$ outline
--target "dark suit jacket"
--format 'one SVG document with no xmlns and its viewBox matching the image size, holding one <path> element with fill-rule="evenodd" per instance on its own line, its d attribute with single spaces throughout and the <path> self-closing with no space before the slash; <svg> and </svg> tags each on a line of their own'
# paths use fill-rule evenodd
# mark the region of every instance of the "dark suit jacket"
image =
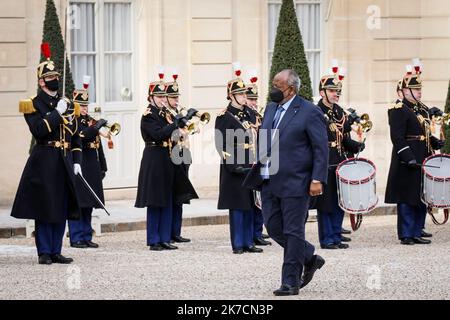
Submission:
<svg viewBox="0 0 450 320">
<path fill-rule="evenodd" d="M 260 175 L 261 162 L 265 162 L 266 154 L 270 153 L 272 166 L 278 160 L 278 171 L 270 176 L 270 187 L 272 194 L 280 198 L 305 196 L 309 194 L 309 187 L 312 180 L 317 180 L 327 184 L 328 162 L 328 141 L 326 123 L 322 112 L 318 107 L 302 98 L 297 96 L 292 102 L 278 126 L 279 134 L 269 143 L 269 147 L 265 148 L 264 141 L 268 139 L 278 104 L 271 103 L 267 106 L 260 130 L 258 153 L 260 162 L 252 168 L 244 183 L 247 188 L 258 189 L 263 181 Z M 270 149 L 269 153 L 264 149 Z"/>
</svg>

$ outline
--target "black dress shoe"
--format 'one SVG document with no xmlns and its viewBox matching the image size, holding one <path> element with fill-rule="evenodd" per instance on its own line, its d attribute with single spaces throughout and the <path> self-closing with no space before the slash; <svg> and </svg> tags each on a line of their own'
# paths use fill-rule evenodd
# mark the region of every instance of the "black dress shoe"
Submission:
<svg viewBox="0 0 450 320">
<path fill-rule="evenodd" d="M 276 296 L 281 296 L 298 295 L 299 293 L 299 288 L 294 286 L 284 285 L 283 285 L 278 289 L 276 290 L 272 293 Z"/>
<path fill-rule="evenodd" d="M 86 244 L 88 248 L 98 248 L 99 246 L 99 245 L 91 241 L 85 241 Z"/>
<path fill-rule="evenodd" d="M 233 249 L 233 254 L 243 254 L 244 252 L 244 250 L 242 249 Z"/>
<path fill-rule="evenodd" d="M 414 245 L 414 242 L 412 238 L 404 238 L 402 239 L 401 240 L 401 244 L 404 245 Z"/>
<path fill-rule="evenodd" d="M 338 249 L 348 249 L 349 247 L 349 245 L 344 243 L 340 243 L 338 244 L 337 245 Z"/>
<path fill-rule="evenodd" d="M 266 246 L 271 245 L 273 244 L 269 241 L 264 240 L 263 238 L 258 238 L 260 239 L 254 239 L 254 242 L 256 246 Z"/>
<path fill-rule="evenodd" d="M 74 243 L 71 243 L 71 247 L 76 248 L 88 248 L 88 245 L 83 241 L 78 241 Z"/>
<path fill-rule="evenodd" d="M 153 251 L 161 251 L 165 249 L 159 244 L 154 244 L 156 245 L 150 245 L 150 249 L 148 250 Z"/>
<path fill-rule="evenodd" d="M 334 244 L 328 244 L 326 245 L 321 245 L 321 248 L 324 249 L 338 249 L 338 246 Z"/>
<path fill-rule="evenodd" d="M 53 263 L 62 264 L 69 264 L 73 262 L 73 259 L 71 258 L 67 258 L 63 256 L 60 254 L 56 254 L 51 256 L 51 259 Z"/>
<path fill-rule="evenodd" d="M 52 260 L 50 256 L 51 255 L 45 254 L 41 254 L 43 255 L 39 256 L 38 261 L 39 264 L 50 265 L 52 264 Z"/>
<path fill-rule="evenodd" d="M 421 234 L 421 238 L 431 238 L 433 235 L 431 233 L 427 233 L 427 232 L 423 230 Z"/>
<path fill-rule="evenodd" d="M 186 243 L 191 242 L 191 240 L 186 238 L 184 238 L 180 236 L 174 236 L 173 239 L 174 242 L 181 243 Z"/>
<path fill-rule="evenodd" d="M 431 240 L 424 239 L 420 237 L 416 237 L 418 238 L 413 238 L 414 243 L 417 244 L 431 244 Z"/>
<path fill-rule="evenodd" d="M 269 239 L 270 237 L 270 236 L 266 234 L 262 234 L 262 238 L 265 239 Z"/>
<path fill-rule="evenodd" d="M 314 275 L 315 272 L 319 269 L 325 264 L 325 260 L 320 256 L 318 255 L 314 255 L 312 261 L 306 265 L 305 264 L 303 276 L 301 276 L 302 283 L 300 287 L 301 288 L 305 287 L 312 279 Z"/>
<path fill-rule="evenodd" d="M 160 246 L 165 250 L 174 250 L 178 249 L 178 247 L 170 244 L 171 243 L 163 242 L 159 244 L 161 245 Z"/>
<path fill-rule="evenodd" d="M 343 228 L 341 230 L 341 234 L 351 234 L 351 231 Z"/>
<path fill-rule="evenodd" d="M 351 238 L 347 237 L 341 235 L 341 241 L 344 242 L 351 242 Z"/>
<path fill-rule="evenodd" d="M 263 251 L 263 249 L 255 247 L 256 246 L 250 246 L 252 247 L 248 247 L 244 248 L 244 252 L 255 253 L 262 253 Z"/>
</svg>

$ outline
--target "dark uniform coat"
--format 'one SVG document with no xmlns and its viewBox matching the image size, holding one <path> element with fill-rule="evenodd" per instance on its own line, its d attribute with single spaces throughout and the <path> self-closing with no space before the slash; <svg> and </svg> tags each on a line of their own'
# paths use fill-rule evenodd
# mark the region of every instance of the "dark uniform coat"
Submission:
<svg viewBox="0 0 450 320">
<path fill-rule="evenodd" d="M 234 107 L 230 104 L 224 112 L 217 117 L 215 125 L 216 133 L 216 148 L 222 159 L 220 167 L 220 179 L 219 192 L 218 209 L 231 209 L 250 210 L 254 203 L 252 191 L 242 186 L 247 174 L 250 170 L 255 157 L 256 148 L 255 141 L 256 129 L 244 129 L 245 124 L 256 124 L 256 113 L 246 105 L 242 111 Z M 235 136 L 227 139 L 227 133 L 229 137 L 234 133 L 238 136 L 238 132 L 242 133 L 246 132 L 245 139 L 241 141 Z"/>
<path fill-rule="evenodd" d="M 101 141 L 99 135 L 99 130 L 88 124 L 89 120 L 87 116 L 81 116 L 79 119 L 79 129 L 83 147 L 82 172 L 85 179 L 102 202 L 104 203 L 104 196 L 102 180 L 107 169 L 106 161 Z M 83 208 L 101 208 L 101 207 L 79 179 L 76 179 L 76 188 L 80 201 L 80 206 Z"/>
<path fill-rule="evenodd" d="M 426 134 L 418 118 L 418 114 L 428 119 L 427 108 L 423 106 L 421 108 L 404 99 L 403 102 L 399 101 L 389 109 L 388 113 L 391 139 L 393 146 L 391 161 L 387 184 L 385 200 L 386 203 L 404 203 L 413 206 L 419 205 L 421 201 L 421 170 L 419 166 L 415 167 L 411 167 L 407 165 L 408 162 L 415 159 L 419 165 L 431 154 L 427 147 L 426 141 L 416 138 Z M 435 149 L 439 148 L 438 139 L 432 136 L 431 139 L 431 147 Z"/>
<path fill-rule="evenodd" d="M 165 113 L 155 106 L 150 105 L 146 112 L 142 117 L 141 122 L 141 133 L 146 145 L 144 150 L 140 168 L 139 176 L 137 197 L 135 206 L 141 208 L 149 206 L 162 207 L 167 207 L 172 199 L 177 205 L 198 197 L 192 185 L 187 178 L 186 174 L 175 168 L 176 167 L 171 160 L 171 140 L 172 134 L 177 128 L 176 123 L 168 124 Z"/>
<path fill-rule="evenodd" d="M 318 104 L 324 115 L 327 122 L 327 131 L 329 146 L 328 182 L 324 187 L 323 195 L 316 197 L 311 201 L 312 207 L 325 212 L 331 212 L 334 206 L 333 202 L 336 197 L 337 191 L 337 186 L 336 173 L 337 167 L 342 161 L 346 160 L 346 156 L 349 153 L 355 154 L 359 152 L 360 143 L 351 139 L 350 135 L 351 129 L 351 125 L 342 107 L 336 104 L 334 104 L 332 108 L 328 108 L 321 99 Z M 342 138 L 341 149 L 336 144 L 338 132 L 332 129 L 333 125 L 337 122 L 342 124 L 340 131 Z"/>
<path fill-rule="evenodd" d="M 74 163 L 81 163 L 81 140 L 78 134 L 78 123 L 75 118 L 61 130 L 60 129 L 63 124 L 63 119 L 55 108 L 60 98 L 50 96 L 41 90 L 38 95 L 32 99 L 32 108 L 24 115 L 31 133 L 36 140 L 36 144 L 32 150 L 23 172 L 13 206 L 11 215 L 16 218 L 23 219 L 33 219 L 48 223 L 60 223 L 70 219 L 80 219 L 80 208 L 75 189 Z M 49 142 L 60 141 L 61 136 L 72 145 L 66 150 L 49 146 Z"/>
<path fill-rule="evenodd" d="M 186 143 L 188 143 L 188 137 L 176 133 L 173 137 L 172 146 L 173 146 L 171 155 L 172 161 L 175 166 L 175 188 L 176 194 L 180 194 L 180 191 L 177 191 L 179 183 L 177 182 L 184 181 L 187 177 L 189 180 L 189 168 L 192 163 L 192 155 L 190 150 Z M 187 199 L 183 198 L 178 200 L 178 202 L 182 201 L 182 203 L 188 204 L 191 202 Z"/>
</svg>

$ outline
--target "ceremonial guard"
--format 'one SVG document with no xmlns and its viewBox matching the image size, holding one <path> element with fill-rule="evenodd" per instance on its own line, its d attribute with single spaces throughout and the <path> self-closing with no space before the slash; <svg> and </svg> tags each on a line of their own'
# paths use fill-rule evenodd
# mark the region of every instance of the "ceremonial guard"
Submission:
<svg viewBox="0 0 450 320">
<path fill-rule="evenodd" d="M 188 131 L 179 128 L 178 134 L 173 135 L 172 146 L 172 152 L 171 157 L 175 167 L 175 175 L 181 175 L 187 177 L 189 176 L 189 168 L 192 162 L 192 158 L 189 146 L 189 142 Z M 190 239 L 181 236 L 182 221 L 183 207 L 183 203 L 175 203 L 174 201 L 173 206 L 172 231 L 171 238 L 172 242 L 181 243 L 190 242 Z M 173 82 L 166 83 L 166 91 L 167 107 L 176 114 L 180 113 L 179 99 L 180 95 L 179 86 L 177 82 L 178 74 L 173 74 Z M 190 204 L 189 200 L 185 203 Z M 174 121 L 174 117 L 172 117 L 172 121 Z M 177 181 L 177 177 L 175 177 L 175 181 Z"/>
<path fill-rule="evenodd" d="M 271 245 L 271 241 L 264 240 L 268 238 L 268 235 L 263 234 L 263 218 L 261 208 L 260 209 L 261 204 L 259 202 L 259 207 L 257 206 L 255 201 L 253 205 L 253 238 L 254 244 L 258 246 L 262 246 Z M 258 90 L 256 72 L 250 77 L 250 83 L 247 87 L 246 92 L 246 96 L 247 106 L 255 112 L 257 119 L 256 123 L 259 130 L 259 127 L 262 122 L 263 114 L 258 109 L 258 97 L 259 99 Z M 259 191 L 254 191 L 255 198 L 260 197 Z"/>
<path fill-rule="evenodd" d="M 227 108 L 220 113 L 216 119 L 215 128 L 215 138 L 216 148 L 221 157 L 218 209 L 228 209 L 229 213 L 231 242 L 233 253 L 240 254 L 247 252 L 257 253 L 264 251 L 254 246 L 253 239 L 253 213 L 254 201 L 252 191 L 241 186 L 255 159 L 256 147 L 256 113 L 246 105 L 246 99 L 245 95 L 246 87 L 243 81 L 240 77 L 241 73 L 239 65 L 235 65 L 235 73 L 237 77 L 229 82 L 227 86 L 227 98 L 230 102 Z"/>
<path fill-rule="evenodd" d="M 195 191 L 187 178 L 179 177 L 175 181 L 175 166 L 171 159 L 172 137 L 175 131 L 186 126 L 189 119 L 180 115 L 172 118 L 169 110 L 165 107 L 166 99 L 166 87 L 163 81 L 164 74 L 161 70 L 159 74 L 160 81 L 152 82 L 149 87 L 148 106 L 141 119 L 141 133 L 145 143 L 139 174 L 138 189 L 135 206 L 139 208 L 147 207 L 147 244 L 152 251 L 171 250 L 179 248 L 170 244 L 172 233 L 173 203 L 182 203 L 197 197 Z"/>
<path fill-rule="evenodd" d="M 342 236 L 342 226 L 344 215 L 344 211 L 339 207 L 336 177 L 336 170 L 338 165 L 345 160 L 349 153 L 356 154 L 363 150 L 365 145 L 362 143 L 352 140 L 350 135 L 352 122 L 348 117 L 345 111 L 337 104 L 342 88 L 342 82 L 344 78 L 344 74 L 339 69 L 337 62 L 334 62 L 331 74 L 322 77 L 320 81 L 319 88 L 321 99 L 318 104 L 323 113 L 327 123 L 328 142 L 329 150 L 328 183 L 324 188 L 323 194 L 319 196 L 315 199 L 315 206 L 317 212 L 320 246 L 324 249 L 345 249 L 349 247 L 346 243 L 352 239 Z"/>
<path fill-rule="evenodd" d="M 430 240 L 423 238 L 432 236 L 423 231 L 427 211 L 427 207 L 421 200 L 421 165 L 426 158 L 432 154 L 434 150 L 442 148 L 444 142 L 431 135 L 430 125 L 431 121 L 428 108 L 421 101 L 422 95 L 421 62 L 414 58 L 414 66 L 408 65 L 406 74 L 402 80 L 401 88 L 403 100 L 397 102 L 390 107 L 388 113 L 391 139 L 393 147 L 386 191 L 385 202 L 397 204 L 398 219 L 397 223 L 398 237 L 403 245 L 424 244 L 430 244 Z"/>
<path fill-rule="evenodd" d="M 39 91 L 36 97 L 21 101 L 19 109 L 23 114 L 36 143 L 32 150 L 23 172 L 13 206 L 11 216 L 20 219 L 35 219 L 35 240 L 40 264 L 60 263 L 65 264 L 71 263 L 74 259 L 63 257 L 61 253 L 66 220 L 80 219 L 80 209 L 75 189 L 75 175 L 82 174 L 80 163 L 82 154 L 81 140 L 78 134 L 78 127 L 79 105 L 70 101 L 58 95 L 60 74 L 51 58 L 49 43 L 43 43 L 41 49 L 46 60 L 38 65 L 37 72 Z"/>
<path fill-rule="evenodd" d="M 101 202 L 104 203 L 104 197 L 102 180 L 105 176 L 107 170 L 107 166 L 99 132 L 99 130 L 107 124 L 107 121 L 103 119 L 96 121 L 88 114 L 89 96 L 88 92 L 90 77 L 85 76 L 83 80 L 83 89 L 75 90 L 73 94 L 73 101 L 80 105 L 79 132 L 82 142 L 83 157 L 81 165 L 84 177 Z M 93 208 L 102 208 L 95 198 L 78 178 L 76 184 L 77 193 L 80 200 L 81 214 L 80 220 L 68 221 L 71 246 L 77 248 L 98 248 L 98 244 L 92 242 L 92 234 L 93 230 L 91 225 Z"/>
</svg>

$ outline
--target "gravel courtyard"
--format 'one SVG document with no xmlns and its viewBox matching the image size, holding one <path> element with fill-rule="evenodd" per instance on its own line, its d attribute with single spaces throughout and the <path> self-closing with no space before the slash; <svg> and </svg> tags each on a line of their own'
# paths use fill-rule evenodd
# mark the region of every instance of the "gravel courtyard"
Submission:
<svg viewBox="0 0 450 320">
<path fill-rule="evenodd" d="M 0 239 L 0 299 L 203 299 L 284 299 L 274 297 L 271 291 L 279 287 L 282 251 L 278 245 L 264 248 L 264 254 L 235 255 L 230 251 L 228 225 L 184 227 L 183 235 L 194 240 L 190 243 L 180 245 L 180 250 L 157 252 L 149 251 L 145 244 L 145 231 L 107 234 L 93 239 L 102 246 L 98 250 L 69 248 L 67 238 L 62 254 L 75 258 L 73 265 L 38 266 L 33 239 Z M 300 295 L 291 299 L 450 299 L 450 225 L 441 226 L 427 225 L 427 231 L 434 233 L 432 245 L 401 246 L 396 238 L 396 216 L 376 216 L 366 218 L 360 230 L 352 234 L 351 248 L 347 250 L 317 250 L 326 259 L 326 263 L 309 285 L 300 291 Z M 317 246 L 317 223 L 307 223 L 307 238 Z"/>
</svg>

